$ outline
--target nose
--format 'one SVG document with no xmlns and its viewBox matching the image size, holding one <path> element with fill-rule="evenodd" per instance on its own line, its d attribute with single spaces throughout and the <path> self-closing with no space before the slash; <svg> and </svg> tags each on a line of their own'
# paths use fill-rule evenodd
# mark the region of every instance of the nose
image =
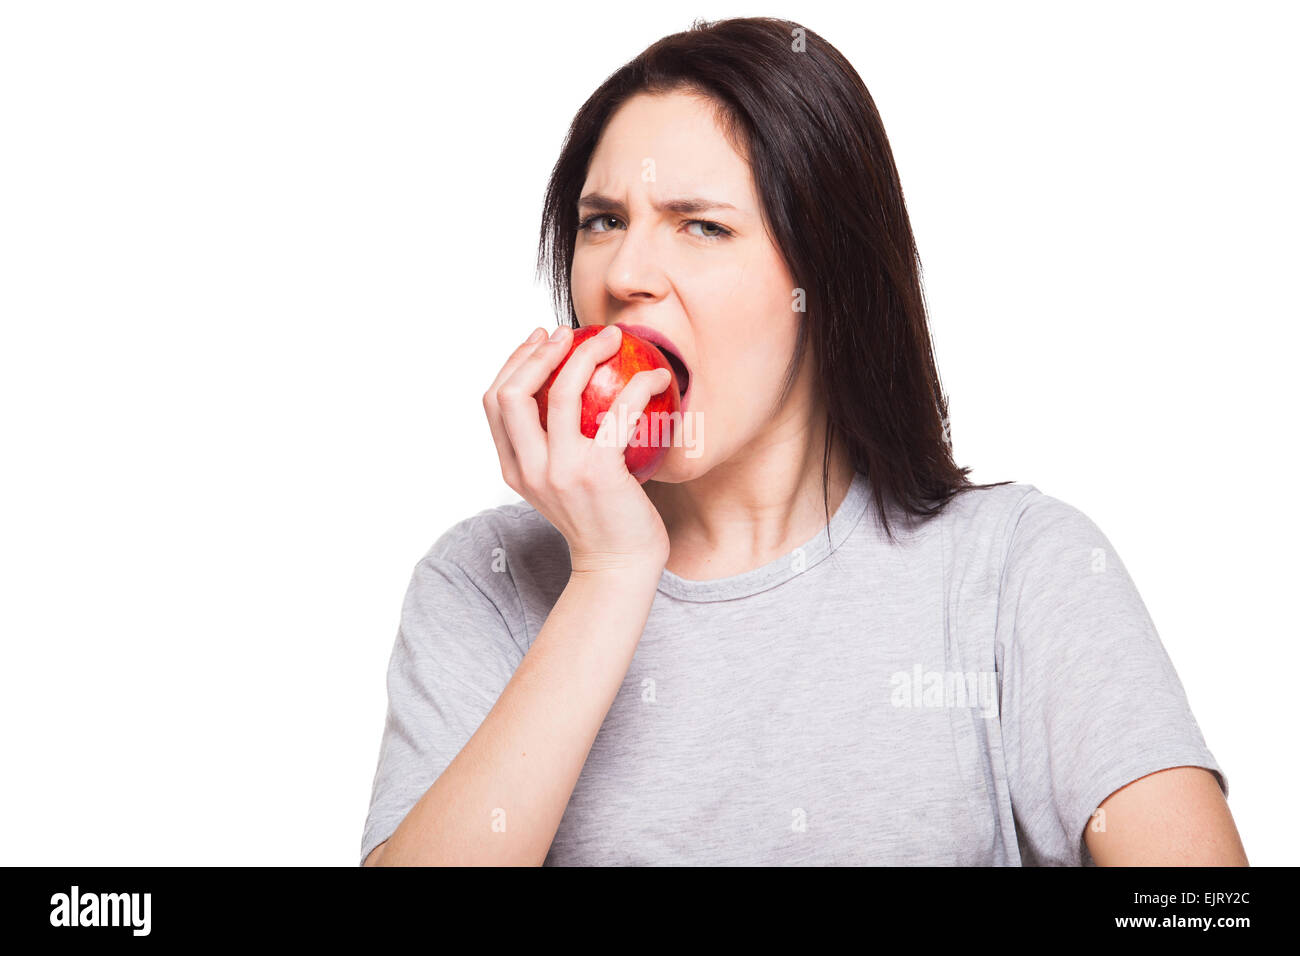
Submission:
<svg viewBox="0 0 1300 956">
<path fill-rule="evenodd" d="M 656 301 L 664 297 L 668 290 L 668 281 L 658 263 L 659 258 L 654 248 L 650 226 L 646 225 L 643 230 L 630 225 L 620 240 L 617 250 L 608 265 L 606 273 L 606 284 L 612 296 L 626 302 Z"/>
</svg>

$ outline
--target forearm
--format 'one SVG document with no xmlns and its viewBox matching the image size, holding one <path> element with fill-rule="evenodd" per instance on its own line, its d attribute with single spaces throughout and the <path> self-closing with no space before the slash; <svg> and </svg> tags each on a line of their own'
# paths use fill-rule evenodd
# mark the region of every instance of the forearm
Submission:
<svg viewBox="0 0 1300 956">
<path fill-rule="evenodd" d="M 661 568 L 649 565 L 636 570 L 575 573 L 492 710 L 458 755 L 420 799 L 379 851 L 378 865 L 540 865 L 545 858 L 593 742 L 624 679 L 649 614 Z"/>
</svg>

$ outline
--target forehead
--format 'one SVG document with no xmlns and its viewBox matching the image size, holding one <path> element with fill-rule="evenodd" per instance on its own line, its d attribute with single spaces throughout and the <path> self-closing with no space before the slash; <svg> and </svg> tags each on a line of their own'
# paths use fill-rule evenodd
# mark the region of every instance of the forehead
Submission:
<svg viewBox="0 0 1300 956">
<path fill-rule="evenodd" d="M 752 196 L 752 183 L 748 164 L 733 148 L 715 117 L 713 104 L 699 96 L 682 93 L 652 95 L 643 93 L 630 98 L 611 116 L 592 156 L 583 190 L 617 191 L 638 183 L 650 188 L 663 187 L 665 191 L 723 189 L 734 195 L 723 197 L 736 204 Z M 646 177 L 645 169 L 653 168 L 653 180 Z"/>
</svg>

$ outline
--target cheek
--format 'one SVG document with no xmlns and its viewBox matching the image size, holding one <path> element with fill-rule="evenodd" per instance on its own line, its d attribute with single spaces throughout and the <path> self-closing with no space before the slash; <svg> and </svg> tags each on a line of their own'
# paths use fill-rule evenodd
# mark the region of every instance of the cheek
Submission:
<svg viewBox="0 0 1300 956">
<path fill-rule="evenodd" d="M 794 297 L 793 281 L 782 259 L 770 245 L 764 244 L 733 266 L 730 281 L 724 282 L 719 308 L 732 316 L 734 321 L 747 327 L 759 328 L 779 339 L 797 320 L 798 314 L 792 308 Z"/>
<path fill-rule="evenodd" d="M 575 254 L 570 274 L 570 291 L 576 307 L 581 308 L 583 304 L 599 296 L 602 290 L 602 286 L 599 269 L 591 256 L 579 252 Z"/>
<path fill-rule="evenodd" d="M 763 256 L 760 261 L 749 263 L 739 274 L 739 281 L 719 282 L 717 274 L 692 285 L 688 308 L 698 332 L 698 347 L 709 371 L 709 389 L 715 392 L 719 410 L 727 408 L 728 417 L 743 418 L 778 394 L 793 350 L 802 313 L 794 311 L 791 280 L 779 257 Z"/>
<path fill-rule="evenodd" d="M 733 340 L 741 336 L 781 338 L 798 315 L 791 310 L 791 290 L 789 278 L 783 267 L 775 267 L 765 258 L 736 261 L 725 268 L 714 268 L 706 272 L 675 279 L 674 283 L 692 320 L 698 325 L 706 324 L 713 340 Z"/>
<path fill-rule="evenodd" d="M 570 273 L 569 286 L 570 296 L 576 308 L 581 309 L 588 294 L 586 290 L 588 285 L 583 269 L 576 261 Z"/>
<path fill-rule="evenodd" d="M 707 372 L 695 407 L 706 408 L 724 434 L 743 439 L 762 426 L 773 412 L 794 347 L 794 328 L 788 321 L 769 316 L 762 321 L 750 324 L 725 337 L 709 337 Z"/>
</svg>

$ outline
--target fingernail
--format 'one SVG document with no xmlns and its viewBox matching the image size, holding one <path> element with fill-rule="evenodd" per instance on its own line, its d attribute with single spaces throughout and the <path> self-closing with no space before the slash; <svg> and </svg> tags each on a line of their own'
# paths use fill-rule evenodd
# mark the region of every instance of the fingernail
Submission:
<svg viewBox="0 0 1300 956">
<path fill-rule="evenodd" d="M 532 344 L 541 340 L 545 337 L 545 333 L 544 329 L 539 327 L 534 330 L 526 340 L 526 344 Z"/>
<path fill-rule="evenodd" d="M 621 329 L 615 325 L 611 325 L 606 327 L 601 331 L 600 335 L 608 338 L 612 338 L 618 335 L 621 335 Z"/>
<path fill-rule="evenodd" d="M 559 326 L 551 333 L 550 339 L 552 342 L 559 341 L 563 336 L 567 328 L 566 326 Z"/>
</svg>

